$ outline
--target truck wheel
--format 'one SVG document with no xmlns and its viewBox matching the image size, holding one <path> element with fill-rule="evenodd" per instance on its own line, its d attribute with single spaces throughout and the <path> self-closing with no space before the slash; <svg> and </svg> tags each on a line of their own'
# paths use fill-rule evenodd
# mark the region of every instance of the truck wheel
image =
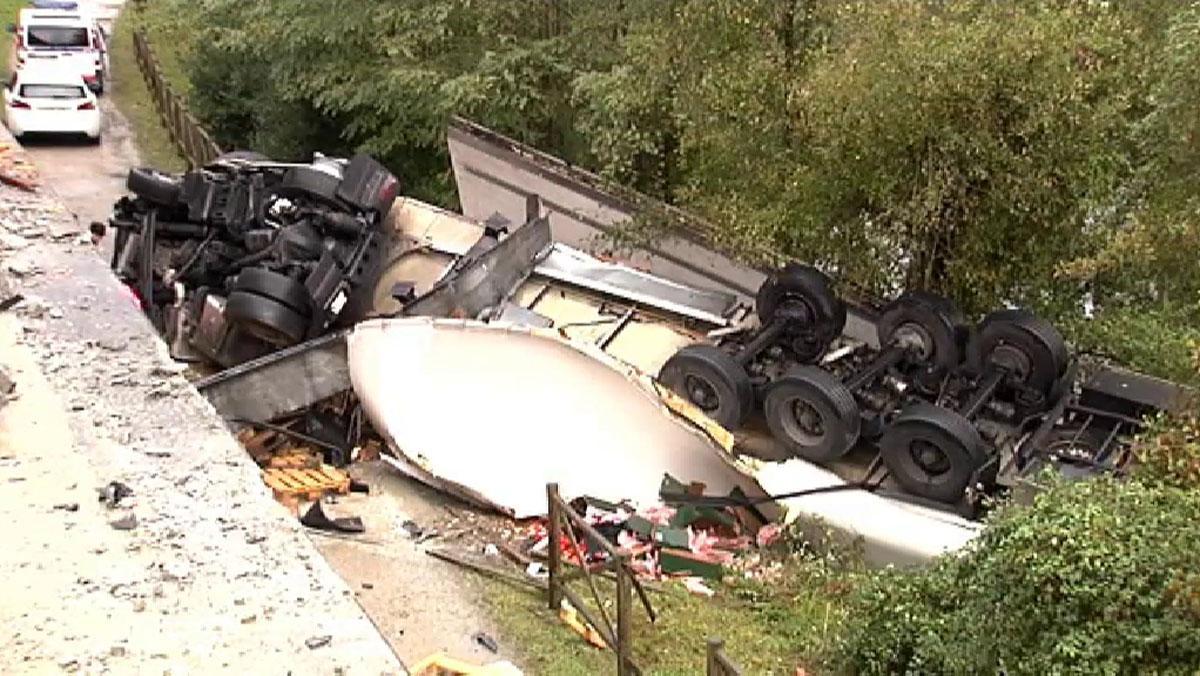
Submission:
<svg viewBox="0 0 1200 676">
<path fill-rule="evenodd" d="M 737 429 L 746 420 L 754 406 L 754 393 L 749 377 L 744 368 L 727 353 L 715 346 L 698 344 L 683 347 L 664 364 L 659 375 L 659 381 L 688 400 L 716 422 L 727 429 Z"/>
<path fill-rule="evenodd" d="M 789 342 L 798 359 L 803 362 L 815 361 L 833 340 L 841 334 L 846 322 L 846 306 L 833 290 L 830 280 L 825 274 L 813 267 L 792 262 L 771 274 L 761 285 L 756 295 L 756 312 L 761 324 L 765 326 L 783 314 L 793 329 L 788 332 Z"/>
<path fill-rule="evenodd" d="M 245 268 L 238 275 L 233 286 L 233 291 L 251 293 L 276 302 L 306 317 L 312 314 L 313 298 L 303 283 L 285 275 L 261 268 Z"/>
<path fill-rule="evenodd" d="M 987 462 L 988 455 L 985 443 L 970 421 L 950 409 L 923 402 L 906 407 L 885 431 L 879 442 L 882 461 L 898 484 L 909 493 L 940 502 L 953 504 L 960 500 L 977 470 Z"/>
<path fill-rule="evenodd" d="M 765 397 L 764 412 L 768 426 L 774 438 L 783 443 L 794 456 L 815 462 L 826 462 L 837 459 L 849 451 L 858 440 L 861 428 L 860 410 L 851 392 L 830 373 L 814 366 L 802 366 L 794 368 L 770 385 Z"/>
<path fill-rule="evenodd" d="M 308 318 L 274 300 L 244 291 L 235 291 L 229 294 L 223 313 L 227 321 L 239 327 L 248 334 L 275 346 L 283 347 L 295 344 L 303 340 L 307 333 L 309 322 Z"/>
<path fill-rule="evenodd" d="M 141 167 L 134 167 L 127 173 L 126 187 L 129 191 L 146 200 L 159 206 L 170 207 L 177 205 L 180 199 L 182 184 L 179 179 L 151 168 Z"/>
<path fill-rule="evenodd" d="M 963 340 L 967 332 L 966 323 L 961 312 L 953 302 L 931 293 L 919 291 L 908 291 L 887 305 L 880 316 L 877 325 L 881 346 L 902 345 L 908 346 L 911 363 L 931 366 L 939 370 L 953 369 L 959 365 L 963 356 Z"/>
<path fill-rule="evenodd" d="M 1049 396 L 1068 366 L 1069 354 L 1065 341 L 1056 328 L 1045 320 L 1024 309 L 994 311 L 983 319 L 968 345 L 968 358 L 971 369 L 981 374 L 990 368 L 997 367 L 1006 369 L 1014 381 Z"/>
</svg>

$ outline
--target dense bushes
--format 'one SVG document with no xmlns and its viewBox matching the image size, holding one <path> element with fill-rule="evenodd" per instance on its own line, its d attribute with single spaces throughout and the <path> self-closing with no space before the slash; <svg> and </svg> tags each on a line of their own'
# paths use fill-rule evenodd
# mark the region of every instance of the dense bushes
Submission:
<svg viewBox="0 0 1200 676">
<path fill-rule="evenodd" d="M 887 572 L 872 579 L 851 597 L 844 636 L 838 650 L 844 667 L 862 673 L 995 673 L 1001 669 L 1011 674 L 1084 673 L 1195 673 L 1200 661 L 1200 492 L 1098 479 L 1083 483 L 1059 485 L 1039 496 L 1031 507 L 1003 509 L 964 556 L 943 559 L 925 573 Z"/>
</svg>

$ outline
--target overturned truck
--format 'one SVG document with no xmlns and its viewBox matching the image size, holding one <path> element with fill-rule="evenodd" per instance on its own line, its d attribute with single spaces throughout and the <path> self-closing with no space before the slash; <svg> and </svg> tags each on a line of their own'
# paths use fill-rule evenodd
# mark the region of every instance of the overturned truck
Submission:
<svg viewBox="0 0 1200 676">
<path fill-rule="evenodd" d="M 449 438 L 439 406 L 480 422 L 505 390 L 518 399 L 531 392 L 512 367 L 455 368 L 462 397 L 400 398 L 397 384 L 431 384 L 426 355 L 492 350 L 497 341 L 565 340 L 609 368 L 651 375 L 653 396 L 706 439 L 759 494 L 797 492 L 803 496 L 779 500 L 791 516 L 817 516 L 838 530 L 864 538 L 872 560 L 912 562 L 960 545 L 974 536 L 983 496 L 1026 486 L 1034 472 L 1050 464 L 1072 477 L 1123 471 L 1131 461 L 1128 442 L 1146 414 L 1172 407 L 1181 392 L 1175 385 L 1122 370 L 1079 363 L 1051 325 L 1023 311 L 997 310 L 972 328 L 948 300 L 913 291 L 879 307 L 859 307 L 838 297 L 826 276 L 802 264 L 767 272 L 744 266 L 705 243 L 703 228 L 683 227 L 644 248 L 614 252 L 606 235 L 637 214 L 653 210 L 682 225 L 689 217 L 464 120 L 455 120 L 447 135 L 464 214 L 452 213 L 396 195 L 396 181 L 369 158 L 292 164 L 235 156 L 181 177 L 160 177 L 161 196 L 138 194 L 118 203 L 112 224 L 119 232 L 114 265 L 182 356 L 201 357 L 223 368 L 197 385 L 228 419 L 271 420 L 353 387 L 406 471 L 423 481 L 513 513 L 527 512 L 531 503 L 503 504 L 488 481 Z M 620 443 L 623 421 L 612 406 L 588 410 L 585 379 L 561 379 L 585 419 L 591 415 L 589 448 Z M 304 329 L 281 331 L 263 316 L 249 318 L 230 302 L 247 291 L 305 316 Z M 527 414 L 486 415 L 488 431 L 505 427 L 506 453 L 528 453 L 539 393 Z M 666 453 L 629 482 L 629 496 L 652 494 L 666 471 L 678 474 L 684 454 Z M 283 298 L 257 285 L 268 274 L 286 277 L 294 296 Z M 323 171 L 335 178 L 315 192 L 289 173 Z M 531 372 L 557 372 L 556 355 L 519 365 Z M 421 317 L 459 317 L 459 324 L 427 323 Z M 471 392 L 493 392 L 487 401 L 476 401 Z M 754 494 L 741 477 L 726 479 Z"/>
</svg>

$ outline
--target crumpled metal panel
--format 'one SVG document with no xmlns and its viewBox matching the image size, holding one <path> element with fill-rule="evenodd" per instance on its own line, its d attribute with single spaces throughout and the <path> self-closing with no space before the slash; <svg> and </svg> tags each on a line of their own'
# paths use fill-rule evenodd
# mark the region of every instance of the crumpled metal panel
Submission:
<svg viewBox="0 0 1200 676">
<path fill-rule="evenodd" d="M 688 286 L 623 265 L 602 261 L 588 254 L 561 243 L 555 243 L 542 258 L 535 269 L 535 274 L 629 300 L 641 304 L 710 323 L 719 326 L 726 326 L 739 301 L 733 293 L 700 289 Z"/>
</svg>

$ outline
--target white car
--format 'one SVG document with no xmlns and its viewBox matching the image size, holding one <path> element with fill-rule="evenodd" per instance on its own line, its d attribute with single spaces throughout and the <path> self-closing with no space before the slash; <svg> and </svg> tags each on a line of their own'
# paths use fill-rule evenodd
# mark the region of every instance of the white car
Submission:
<svg viewBox="0 0 1200 676">
<path fill-rule="evenodd" d="M 4 117 L 6 125 L 15 137 L 20 138 L 30 133 L 81 134 L 97 144 L 101 137 L 101 117 L 96 97 L 88 88 L 81 75 L 74 71 L 57 68 L 27 68 L 14 73 L 4 92 Z"/>
<path fill-rule="evenodd" d="M 52 61 L 78 70 L 91 90 L 97 93 L 103 93 L 108 60 L 106 36 L 92 16 L 76 10 L 27 8 L 20 11 L 18 24 L 8 26 L 8 30 L 16 36 L 13 42 L 13 61 L 18 69 L 31 65 L 47 64 Z"/>
</svg>

